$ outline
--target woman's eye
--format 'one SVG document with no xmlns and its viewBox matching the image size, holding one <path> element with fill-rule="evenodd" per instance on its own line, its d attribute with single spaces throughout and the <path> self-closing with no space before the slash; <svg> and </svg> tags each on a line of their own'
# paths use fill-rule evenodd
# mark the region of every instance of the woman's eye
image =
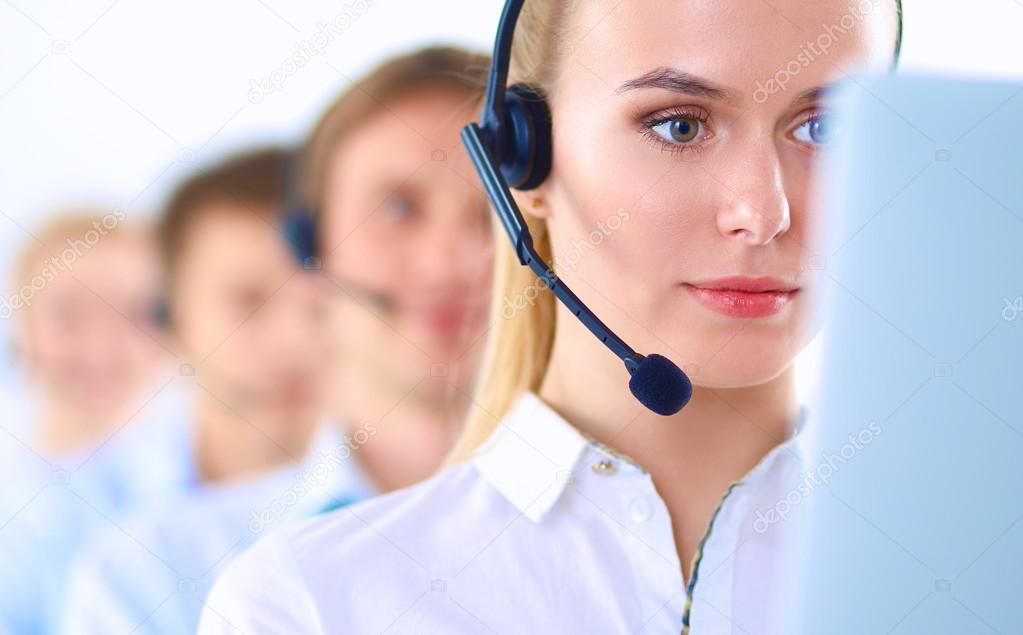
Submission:
<svg viewBox="0 0 1023 635">
<path fill-rule="evenodd" d="M 829 115 L 817 115 L 812 117 L 793 131 L 793 137 L 798 141 L 816 146 L 825 146 L 834 142 L 841 133 L 841 126 Z"/>
<path fill-rule="evenodd" d="M 669 143 L 686 144 L 693 142 L 699 138 L 704 124 L 698 119 L 691 117 L 682 117 L 680 118 L 673 118 L 656 124 L 651 126 L 651 130 L 661 138 Z"/>
<path fill-rule="evenodd" d="M 416 208 L 415 203 L 406 196 L 398 194 L 391 197 L 386 206 L 387 213 L 392 220 L 403 220 L 415 214 Z"/>
</svg>

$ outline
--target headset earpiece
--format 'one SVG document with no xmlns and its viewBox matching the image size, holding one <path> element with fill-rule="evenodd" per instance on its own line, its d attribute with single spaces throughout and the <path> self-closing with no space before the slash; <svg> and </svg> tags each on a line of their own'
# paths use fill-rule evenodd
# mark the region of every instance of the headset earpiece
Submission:
<svg viewBox="0 0 1023 635">
<path fill-rule="evenodd" d="M 536 250 L 529 228 L 509 189 L 529 190 L 537 187 L 548 177 L 552 163 L 552 127 L 549 109 L 542 93 L 526 84 L 515 84 L 506 88 L 514 31 L 524 0 L 507 0 L 500 19 L 484 106 L 479 123 L 470 123 L 462 130 L 461 138 L 495 211 L 509 238 L 519 263 L 530 268 L 549 291 L 602 343 L 623 362 L 631 378 L 629 384 L 630 391 L 645 407 L 661 415 L 671 415 L 681 410 L 692 397 L 692 385 L 686 374 L 667 358 L 656 354 L 645 356 L 637 353 L 596 316 L 544 260 Z"/>
<path fill-rule="evenodd" d="M 171 326 L 171 314 L 169 301 L 167 297 L 159 297 L 153 304 L 150 309 L 150 318 L 153 324 L 161 329 L 168 330 Z"/>
<path fill-rule="evenodd" d="M 316 258 L 316 225 L 311 214 L 306 210 L 301 208 L 293 211 L 285 218 L 282 229 L 294 256 L 301 266 L 308 268 L 315 268 Z"/>
<path fill-rule="evenodd" d="M 551 115 L 545 99 L 537 90 L 526 84 L 519 83 L 508 87 L 504 101 L 504 146 L 499 168 L 511 188 L 522 190 L 530 190 L 539 186 L 550 173 L 552 158 Z"/>
</svg>

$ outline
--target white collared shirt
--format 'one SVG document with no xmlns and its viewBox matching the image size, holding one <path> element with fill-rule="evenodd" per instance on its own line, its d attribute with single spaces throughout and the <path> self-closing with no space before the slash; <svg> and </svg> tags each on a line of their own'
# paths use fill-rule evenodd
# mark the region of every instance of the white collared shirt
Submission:
<svg viewBox="0 0 1023 635">
<path fill-rule="evenodd" d="M 771 612 L 779 590 L 771 584 L 778 561 L 777 534 L 756 526 L 757 512 L 775 507 L 798 475 L 799 452 L 793 439 L 777 447 L 725 498 L 701 551 L 689 593 L 685 587 L 667 509 L 645 471 L 590 442 L 535 395 L 525 393 L 475 458 L 417 485 L 285 529 L 267 537 L 229 566 L 212 591 L 199 629 L 202 635 L 226 633 L 493 633 L 679 633 L 687 621 L 693 634 L 771 633 Z"/>
</svg>

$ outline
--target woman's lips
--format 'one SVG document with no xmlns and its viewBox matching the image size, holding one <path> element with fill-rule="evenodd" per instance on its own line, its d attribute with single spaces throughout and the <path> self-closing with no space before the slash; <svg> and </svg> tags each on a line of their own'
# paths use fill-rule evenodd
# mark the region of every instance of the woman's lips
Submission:
<svg viewBox="0 0 1023 635">
<path fill-rule="evenodd" d="M 762 318 L 777 314 L 790 303 L 800 290 L 775 278 L 730 277 L 696 283 L 686 283 L 682 285 L 700 304 L 720 314 L 735 318 Z"/>
<path fill-rule="evenodd" d="M 474 329 L 482 316 L 482 311 L 478 308 L 463 303 L 462 305 L 449 305 L 426 308 L 410 312 L 410 316 L 420 324 L 435 335 L 441 337 L 465 337 L 467 329 Z"/>
</svg>

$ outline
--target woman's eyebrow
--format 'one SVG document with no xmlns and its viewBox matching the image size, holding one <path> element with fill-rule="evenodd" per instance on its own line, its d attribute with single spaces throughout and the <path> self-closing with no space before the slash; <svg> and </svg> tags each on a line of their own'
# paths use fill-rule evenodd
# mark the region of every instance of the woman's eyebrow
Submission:
<svg viewBox="0 0 1023 635">
<path fill-rule="evenodd" d="M 794 105 L 806 105 L 820 101 L 834 90 L 835 84 L 828 84 L 826 85 L 816 86 L 803 91 L 797 95 L 793 102 Z"/>
<path fill-rule="evenodd" d="M 738 101 L 736 92 L 714 84 L 697 76 L 672 68 L 660 67 L 641 76 L 624 82 L 618 87 L 617 92 L 624 92 L 632 90 L 647 88 L 657 88 L 721 101 L 732 102 Z"/>
</svg>

